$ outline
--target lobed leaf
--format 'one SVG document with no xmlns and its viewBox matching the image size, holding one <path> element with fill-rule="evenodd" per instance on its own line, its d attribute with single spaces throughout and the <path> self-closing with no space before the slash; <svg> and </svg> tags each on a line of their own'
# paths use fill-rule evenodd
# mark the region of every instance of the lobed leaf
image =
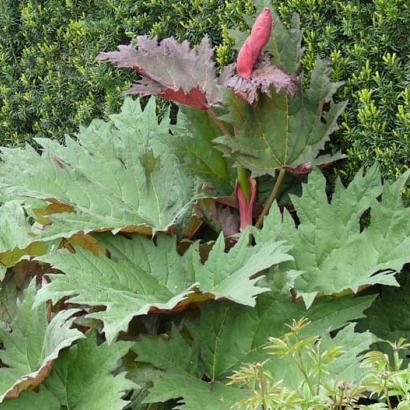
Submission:
<svg viewBox="0 0 410 410">
<path fill-rule="evenodd" d="M 179 111 L 177 125 L 173 127 L 172 148 L 179 159 L 181 159 L 182 164 L 187 174 L 197 177 L 200 181 L 216 191 L 216 195 L 223 196 L 229 196 L 234 192 L 235 186 L 235 176 L 230 161 L 222 156 L 221 152 L 215 148 L 212 140 L 222 134 L 220 130 L 209 117 L 208 113 L 184 107 Z"/>
<path fill-rule="evenodd" d="M 292 196 L 292 201 L 301 224 L 297 228 L 288 213 L 284 211 L 283 220 L 276 206 L 273 206 L 262 230 L 255 233 L 256 237 L 262 239 L 273 237 L 279 240 L 285 237 L 294 246 L 290 252 L 296 260 L 283 269 L 291 268 L 303 271 L 294 284 L 298 292 L 304 299 L 308 307 L 317 294 L 331 295 L 350 290 L 357 292 L 361 287 L 376 284 L 398 286 L 393 274 L 401 270 L 402 266 L 410 260 L 409 235 L 410 231 L 409 218 L 410 208 L 405 208 L 401 199 L 401 191 L 408 177 L 408 172 L 393 184 L 386 183 L 382 185 L 378 169 L 374 166 L 365 174 L 360 171 L 350 185 L 346 188 L 338 180 L 330 203 L 326 194 L 326 182 L 319 170 L 315 170 L 310 174 L 308 184 L 304 185 L 302 197 Z M 370 226 L 362 230 L 360 225 L 361 217 L 367 209 L 371 210 Z M 377 200 L 381 194 L 383 199 Z"/>
<path fill-rule="evenodd" d="M 154 403 L 167 401 L 171 399 L 178 399 L 178 403 L 174 409 L 195 410 L 225 410 L 230 408 L 240 399 L 246 397 L 246 393 L 238 389 L 226 385 L 220 382 L 208 383 L 192 376 L 181 371 L 169 370 L 164 376 L 157 380 L 150 392 L 143 402 L 148 403 Z"/>
<path fill-rule="evenodd" d="M 104 409 L 123 410 L 130 402 L 121 398 L 137 385 L 125 378 L 125 373 L 113 374 L 118 368 L 119 361 L 128 351 L 131 343 L 123 342 L 118 342 L 110 346 L 105 343 L 98 345 L 94 332 L 88 332 L 86 338 L 62 353 L 53 368 L 50 375 L 37 393 L 31 392 L 25 392 L 17 399 L 6 401 L 0 407 L 5 410 L 25 409 L 30 410 L 44 409 L 57 410 L 63 408 L 81 410 L 99 410 Z"/>
<path fill-rule="evenodd" d="M 142 96 L 154 95 L 198 109 L 207 109 L 211 106 L 221 101 L 212 57 L 213 50 L 207 37 L 203 39 L 199 45 L 191 49 L 190 44 L 186 41 L 179 43 L 173 38 L 167 38 L 159 42 L 157 38 L 151 39 L 145 36 L 137 36 L 137 47 L 120 45 L 118 51 L 100 53 L 95 60 L 111 62 L 114 66 L 132 68 L 144 77 L 127 91 L 125 95 L 136 94 Z"/>
<path fill-rule="evenodd" d="M 150 101 L 143 112 L 139 102 L 128 99 L 124 104 L 121 114 L 113 115 L 110 122 L 95 121 L 87 128 L 81 128 L 77 141 L 67 136 L 65 146 L 48 139 L 37 140 L 44 150 L 41 156 L 32 148 L 3 148 L 0 169 L 0 190 L 8 194 L 26 198 L 37 198 L 52 204 L 58 204 L 61 209 L 47 216 L 48 222 L 33 229 L 38 239 L 43 241 L 72 236 L 80 232 L 101 231 L 122 231 L 152 234 L 158 231 L 165 231 L 178 222 L 189 208 L 193 198 L 193 181 L 183 173 L 176 157 L 170 152 L 166 141 L 169 134 L 169 120 L 167 116 L 158 124 L 154 100 Z M 22 168 L 21 163 L 27 164 Z"/>
<path fill-rule="evenodd" d="M 187 341 L 179 344 L 183 336 L 174 327 L 169 340 L 144 337 L 132 349 L 138 354 L 137 361 L 149 363 L 166 371 L 161 375 L 156 375 L 153 379 L 154 386 L 145 401 L 152 403 L 178 398 L 179 408 L 188 409 L 195 409 L 208 404 L 219 408 L 224 403 L 230 403 L 230 398 L 236 396 L 236 401 L 242 396 L 246 396 L 246 391 L 238 389 L 225 391 L 220 384 L 232 373 L 248 362 L 265 362 L 268 337 L 278 337 L 288 330 L 286 323 L 306 317 L 313 321 L 301 337 L 320 335 L 326 348 L 340 344 L 347 350 L 335 361 L 328 378 L 353 377 L 359 373 L 359 363 L 355 356 L 367 348 L 376 339 L 367 333 L 354 340 L 352 352 L 347 349 L 352 341 L 353 324 L 339 332 L 335 339 L 330 338 L 330 333 L 346 325 L 348 321 L 363 317 L 363 310 L 369 307 L 374 297 L 354 298 L 350 296 L 334 300 L 322 300 L 314 304 L 310 310 L 306 311 L 303 306 L 292 303 L 286 294 L 265 294 L 259 298 L 255 309 L 226 302 L 222 303 L 208 303 L 201 306 L 201 314 L 199 323 L 188 321 L 184 322 L 193 341 L 190 347 Z M 290 359 L 273 358 L 266 367 L 278 381 L 282 379 L 287 386 L 296 386 L 303 381 L 303 377 L 296 372 Z M 194 397 L 201 397 L 208 394 L 208 399 L 193 401 Z M 185 347 L 188 353 L 185 357 L 181 345 Z M 198 359 L 193 358 L 194 352 L 198 355 Z M 172 357 L 172 363 L 165 358 Z M 174 363 L 184 364 L 182 368 Z"/>
<path fill-rule="evenodd" d="M 102 255 L 97 256 L 77 247 L 75 254 L 62 251 L 38 258 L 65 273 L 49 275 L 52 282 L 39 290 L 36 301 L 37 305 L 49 299 L 54 303 L 65 297 L 69 297 L 69 302 L 93 307 L 105 306 L 106 310 L 91 313 L 89 316 L 103 321 L 107 342 L 112 342 L 119 332 L 127 330 L 129 323 L 133 317 L 155 311 L 169 311 L 182 309 L 191 302 L 199 302 L 210 299 L 229 299 L 238 303 L 254 306 L 257 295 L 269 289 L 257 286 L 258 279 L 255 275 L 275 264 L 290 260 L 287 254 L 288 247 L 284 244 L 270 241 L 250 246 L 248 233 L 244 233 L 236 246 L 226 253 L 223 235 L 219 237 L 206 262 L 202 264 L 198 244 L 193 245 L 183 257 L 178 255 L 174 238 L 164 236 L 158 237 L 157 244 L 145 237 L 135 237 L 131 240 L 121 237 L 105 236 L 99 240 L 108 249 L 111 259 Z"/>
<path fill-rule="evenodd" d="M 237 136 L 222 136 L 214 140 L 223 153 L 234 160 L 237 165 L 251 170 L 254 177 L 267 174 L 274 175 L 277 168 L 295 168 L 303 164 L 308 163 L 319 165 L 340 158 L 340 154 L 332 158 L 328 156 L 318 156 L 328 140 L 331 133 L 337 129 L 337 119 L 344 110 L 346 103 L 333 103 L 332 97 L 341 83 L 331 83 L 328 77 L 329 67 L 322 61 L 317 61 L 315 68 L 312 73 L 310 87 L 306 92 L 301 90 L 293 97 L 289 96 L 283 92 L 277 93 L 272 90 L 271 95 L 261 95 L 259 100 L 251 107 L 245 105 L 235 104 L 229 119 L 234 127 L 241 130 Z M 329 106 L 328 110 L 324 110 L 326 102 Z"/>
<path fill-rule="evenodd" d="M 78 310 L 68 310 L 59 312 L 48 324 L 46 314 L 47 307 L 43 305 L 32 311 L 36 291 L 34 279 L 24 294 L 24 300 L 20 303 L 15 317 L 11 324 L 11 332 L 3 327 L 0 331 L 0 339 L 4 348 L 0 352 L 0 359 L 4 366 L 0 368 L 0 403 L 6 398 L 18 397 L 23 390 L 36 388 L 48 375 L 53 365 L 53 361 L 59 356 L 60 351 L 82 337 L 82 333 L 75 329 L 70 329 L 74 319 L 73 316 Z"/>
<path fill-rule="evenodd" d="M 127 400 L 122 399 L 125 393 L 136 387 L 134 383 L 125 378 L 125 373 L 113 374 L 118 368 L 120 360 L 129 350 L 131 343 L 127 342 L 120 342 L 110 345 L 103 343 L 98 345 L 95 333 L 88 332 L 85 339 L 63 353 L 57 362 L 50 376 L 47 380 L 45 387 L 57 397 L 63 407 L 81 410 L 98 410 L 106 408 L 112 410 L 121 410 L 128 404 Z"/>
</svg>

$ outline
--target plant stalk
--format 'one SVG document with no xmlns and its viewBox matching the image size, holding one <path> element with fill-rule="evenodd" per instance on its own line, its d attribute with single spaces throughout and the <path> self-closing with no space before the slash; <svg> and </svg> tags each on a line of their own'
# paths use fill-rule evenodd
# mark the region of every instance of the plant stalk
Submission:
<svg viewBox="0 0 410 410">
<path fill-rule="evenodd" d="M 298 359 L 295 359 L 295 361 L 297 365 L 298 368 L 302 374 L 307 385 L 312 395 L 316 394 L 312 384 L 306 371 L 302 357 L 302 356 L 299 351 L 297 354 Z"/>
<path fill-rule="evenodd" d="M 281 168 L 273 189 L 259 217 L 255 226 L 259 228 L 263 225 L 263 221 L 264 217 L 268 214 L 271 207 L 278 195 L 284 179 L 286 173 L 286 169 L 285 168 Z"/>
<path fill-rule="evenodd" d="M 393 354 L 394 362 L 394 370 L 396 371 L 400 371 L 400 361 L 399 354 L 397 350 L 394 350 Z"/>
<path fill-rule="evenodd" d="M 263 410 L 267 409 L 266 402 L 266 397 L 265 384 L 265 380 L 263 372 L 263 368 L 259 368 L 258 371 L 259 382 L 259 386 L 261 390 L 263 399 L 262 410 Z"/>
<path fill-rule="evenodd" d="M 386 398 L 386 400 L 388 407 L 389 410 L 392 410 L 393 408 L 390 400 L 389 393 L 387 385 L 387 380 L 385 379 L 383 383 L 384 390 L 384 394 Z"/>
<path fill-rule="evenodd" d="M 248 203 L 250 202 L 251 196 L 251 190 L 249 180 L 249 173 L 247 169 L 238 166 L 237 171 L 237 177 L 239 185 Z"/>
</svg>

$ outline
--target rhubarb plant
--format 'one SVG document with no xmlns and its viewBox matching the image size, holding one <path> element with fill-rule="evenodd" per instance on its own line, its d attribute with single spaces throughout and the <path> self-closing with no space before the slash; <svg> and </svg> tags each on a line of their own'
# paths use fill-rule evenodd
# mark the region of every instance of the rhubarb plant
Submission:
<svg viewBox="0 0 410 410">
<path fill-rule="evenodd" d="M 383 357 L 363 356 L 369 349 L 381 346 L 383 339 L 400 339 L 403 320 L 376 321 L 383 308 L 407 318 L 408 312 L 392 294 L 406 294 L 406 264 L 410 263 L 410 212 L 400 199 L 409 179 L 408 171 L 394 181 L 383 181 L 376 166 L 360 171 L 350 184 L 330 180 L 321 169 L 344 157 L 326 145 L 346 104 L 333 100 L 341 83 L 332 83 L 329 63 L 318 60 L 309 80 L 303 77 L 302 34 L 296 17 L 288 29 L 266 2 L 256 1 L 256 19 L 248 15 L 249 32 L 232 31 L 233 47 L 238 50 L 237 63 L 216 70 L 211 42 L 206 36 L 199 44 L 138 36 L 132 44 L 101 52 L 95 60 L 136 72 L 136 82 L 127 92 L 121 112 L 79 128 L 78 134 L 66 137 L 64 143 L 38 138 L 36 147 L 1 148 L 0 175 L 0 409 L 102 410 L 181 409 L 187 410 L 348 408 L 355 401 L 341 401 L 337 383 L 351 383 L 356 398 L 391 408 L 395 389 L 400 381 L 400 397 L 406 397 L 406 376 L 389 383 L 388 393 L 373 381 Z M 158 98 L 172 102 L 174 108 L 157 112 Z M 269 388 L 276 407 L 269 407 L 264 388 Z M 405 355 L 408 344 L 400 343 L 400 355 Z"/>
</svg>

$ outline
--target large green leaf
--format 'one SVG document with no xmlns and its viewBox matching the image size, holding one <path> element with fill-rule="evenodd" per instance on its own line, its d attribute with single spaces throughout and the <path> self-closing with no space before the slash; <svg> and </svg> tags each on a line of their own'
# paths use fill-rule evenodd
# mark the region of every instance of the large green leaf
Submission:
<svg viewBox="0 0 410 410">
<path fill-rule="evenodd" d="M 295 282 L 295 286 L 307 305 L 311 304 L 318 293 L 328 295 L 350 290 L 357 292 L 360 287 L 375 284 L 398 285 L 393 273 L 399 271 L 405 263 L 410 261 L 410 209 L 403 206 L 400 193 L 408 177 L 408 173 L 404 175 L 394 184 L 386 183 L 382 186 L 378 169 L 374 167 L 365 174 L 359 172 L 352 183 L 346 189 L 338 180 L 330 203 L 326 194 L 326 181 L 318 169 L 310 174 L 308 184 L 304 185 L 302 197 L 291 196 L 300 222 L 297 228 L 289 214 L 285 211 L 283 221 L 278 208 L 274 205 L 265 221 L 263 229 L 255 233 L 257 238 L 266 240 L 267 238 L 286 239 L 294 246 L 290 252 L 296 259 L 283 268 L 304 271 Z M 371 208 L 370 226 L 361 231 L 360 222 L 363 212 Z M 382 201 L 377 199 L 382 193 Z"/>
<path fill-rule="evenodd" d="M 18 396 L 20 392 L 28 388 L 32 388 L 41 383 L 48 374 L 53 363 L 62 349 L 69 346 L 75 341 L 83 337 L 82 333 L 75 329 L 70 329 L 74 318 L 72 317 L 76 310 L 61 311 L 48 324 L 45 304 L 33 311 L 33 303 L 36 291 L 34 279 L 25 293 L 24 299 L 18 307 L 18 311 L 11 325 L 11 333 L 6 329 L 0 329 L 0 339 L 4 348 L 0 352 L 0 360 L 5 366 L 0 368 L 0 403 L 6 397 L 13 397 Z"/>
<path fill-rule="evenodd" d="M 50 375 L 40 388 L 39 393 L 25 392 L 17 399 L 7 401 L 0 405 L 1 410 L 36 410 L 40 409 L 57 410 L 63 408 L 77 410 L 122 410 L 129 402 L 121 398 L 129 391 L 137 386 L 125 377 L 125 373 L 113 375 L 113 372 L 117 370 L 121 359 L 128 351 L 131 344 L 124 342 L 118 342 L 110 346 L 105 343 L 98 345 L 94 333 L 89 332 L 84 340 L 62 353 L 53 368 Z"/>
<path fill-rule="evenodd" d="M 177 406 L 173 409 L 196 410 L 228 410 L 238 401 L 246 397 L 246 393 L 238 389 L 227 386 L 220 382 L 208 383 L 183 372 L 179 372 L 171 370 L 155 382 L 156 383 L 145 400 L 146 403 L 153 403 L 167 401 L 171 399 L 179 399 Z"/>
<path fill-rule="evenodd" d="M 17 301 L 17 290 L 15 282 L 12 280 L 7 280 L 2 283 L 0 291 L 0 326 L 5 329 L 9 327 L 15 317 L 18 310 Z"/>
<path fill-rule="evenodd" d="M 139 101 L 128 99 L 124 103 L 121 114 L 112 115 L 110 123 L 96 120 L 87 128 L 81 128 L 76 140 L 67 136 L 64 147 L 51 139 L 37 139 L 44 152 L 40 156 L 32 147 L 3 149 L 0 170 L 0 189 L 8 195 L 40 199 L 61 205 L 65 212 L 55 213 L 50 216 L 52 224 L 36 231 L 43 240 L 65 237 L 69 237 L 78 232 L 109 230 L 117 232 L 121 230 L 150 232 L 165 231 L 172 225 L 178 222 L 193 200 L 192 180 L 183 173 L 177 159 L 169 150 L 166 142 L 169 131 L 169 119 L 167 114 L 159 125 L 155 110 L 155 101 L 151 100 L 142 112 Z"/>
<path fill-rule="evenodd" d="M 356 298 L 348 297 L 335 300 L 327 299 L 314 304 L 308 312 L 303 305 L 292 303 L 286 295 L 276 296 L 268 294 L 259 297 L 256 310 L 228 304 L 218 305 L 206 305 L 202 310 L 200 325 L 192 330 L 199 342 L 200 354 L 205 367 L 206 378 L 212 379 L 220 379 L 229 375 L 233 370 L 238 369 L 243 363 L 262 362 L 266 359 L 266 352 L 264 348 L 267 344 L 269 337 L 279 337 L 288 330 L 286 325 L 305 316 L 312 322 L 305 332 L 305 336 L 315 336 L 328 337 L 329 333 L 342 327 L 349 321 L 363 317 L 363 310 L 371 304 L 373 297 Z M 276 358 L 270 361 L 268 368 L 277 380 L 283 380 L 290 385 L 295 385 L 301 381 L 301 375 L 295 374 L 295 370 L 284 360 Z M 349 361 L 349 365 L 355 366 L 354 356 L 347 353 L 338 359 L 340 363 Z M 375 339 L 370 339 L 370 343 Z"/>
<path fill-rule="evenodd" d="M 312 321 L 303 336 L 317 335 L 322 337 L 325 348 L 337 344 L 345 348 L 346 352 L 334 364 L 330 377 L 352 380 L 359 371 L 356 355 L 366 349 L 376 339 L 368 333 L 361 335 L 353 334 L 353 324 L 340 331 L 334 339 L 330 339 L 330 333 L 346 325 L 349 321 L 363 317 L 363 312 L 373 301 L 373 297 L 347 297 L 334 300 L 329 299 L 319 301 L 308 311 L 300 304 L 293 304 L 285 293 L 273 294 L 259 296 L 256 309 L 228 303 L 207 303 L 201 307 L 201 314 L 199 323 L 186 322 L 190 334 L 193 341 L 191 347 L 186 340 L 180 345 L 184 345 L 187 355 L 182 348 L 175 348 L 183 336 L 174 328 L 168 342 L 161 338 L 144 337 L 132 348 L 138 355 L 137 360 L 165 369 L 165 374 L 156 376 L 153 380 L 154 386 L 150 395 L 146 398 L 147 402 L 165 401 L 180 397 L 187 409 L 198 409 L 207 405 L 206 394 L 210 394 L 209 403 L 215 405 L 225 399 L 228 404 L 235 395 L 235 391 L 225 391 L 220 384 L 235 370 L 248 362 L 262 362 L 268 357 L 265 348 L 270 336 L 279 337 L 288 330 L 286 324 L 306 316 Z M 273 358 L 267 367 L 277 380 L 283 380 L 287 386 L 296 386 L 304 379 L 296 370 L 291 361 Z M 241 390 L 236 390 L 236 402 L 240 400 Z M 192 360 L 192 354 L 196 351 L 199 356 L 198 360 Z M 172 363 L 184 363 L 184 369 L 179 368 Z M 198 401 L 192 399 L 196 396 L 191 392 L 196 392 Z M 171 357 L 172 361 L 164 358 Z"/>
<path fill-rule="evenodd" d="M 363 376 L 365 372 L 361 366 L 358 357 L 368 350 L 370 346 L 378 340 L 377 337 L 368 331 L 360 333 L 354 331 L 355 325 L 352 323 L 339 331 L 335 337 L 331 337 L 328 335 L 321 340 L 321 351 L 323 352 L 335 346 L 339 346 L 345 353 L 337 360 L 330 364 L 328 370 L 333 379 L 343 382 L 358 382 Z"/>
<path fill-rule="evenodd" d="M 225 155 L 232 157 L 237 165 L 250 169 L 255 176 L 267 174 L 274 175 L 276 169 L 284 167 L 294 168 L 305 163 L 318 164 L 329 162 L 330 158 L 326 155 L 317 157 L 332 132 L 338 128 L 336 122 L 346 104 L 342 103 L 334 104 L 332 98 L 340 84 L 329 82 L 329 66 L 322 61 L 317 61 L 310 80 L 310 88 L 305 91 L 300 90 L 293 98 L 282 92 L 278 94 L 272 89 L 271 96 L 261 95 L 258 101 L 251 107 L 242 106 L 240 114 L 236 112 L 230 115 L 230 120 L 235 127 L 241 131 L 237 136 L 223 136 L 214 140 Z M 233 110 L 237 111 L 240 107 L 236 104 Z M 324 110 L 325 103 L 329 108 Z"/>
<path fill-rule="evenodd" d="M 198 301 L 210 299 L 229 299 L 238 303 L 255 305 L 255 296 L 269 289 L 257 286 L 259 278 L 254 275 L 272 266 L 291 259 L 287 254 L 288 247 L 283 242 L 263 241 L 254 246 L 249 245 L 249 234 L 245 232 L 236 245 L 226 254 L 224 238 L 220 235 L 206 262 L 202 264 L 198 244 L 194 244 L 182 258 L 176 251 L 175 239 L 165 236 L 158 237 L 157 244 L 144 237 L 136 237 L 131 240 L 124 237 L 105 236 L 100 238 L 101 243 L 108 248 L 112 259 L 102 255 L 96 256 L 80 248 L 74 253 L 63 251 L 38 258 L 65 273 L 50 275 L 51 282 L 40 290 L 37 297 L 37 304 L 51 299 L 54 303 L 64 297 L 69 297 L 70 302 L 83 305 L 96 306 L 105 306 L 106 310 L 92 313 L 88 316 L 103 320 L 106 338 L 110 343 L 120 331 L 126 331 L 133 316 L 146 314 L 151 311 L 166 311 L 175 309 L 194 300 Z"/>
<path fill-rule="evenodd" d="M 129 323 L 134 316 L 147 314 L 151 310 L 171 310 L 190 295 L 193 282 L 184 276 L 175 248 L 175 240 L 165 237 L 160 239 L 157 246 L 151 241 L 143 237 L 136 237 L 131 241 L 123 237 L 117 237 L 112 241 L 115 252 L 120 253 L 122 257 L 110 259 L 104 255 L 96 256 L 85 250 L 78 248 L 75 254 L 62 251 L 55 254 L 43 256 L 41 260 L 50 264 L 65 273 L 50 275 L 51 283 L 40 289 L 37 298 L 37 305 L 49 299 L 54 303 L 64 297 L 69 297 L 71 303 L 93 306 L 105 306 L 106 310 L 95 312 L 88 316 L 104 321 L 104 331 L 108 342 L 112 342 L 120 331 L 127 331 Z"/>
<path fill-rule="evenodd" d="M 49 391 L 41 387 L 40 393 L 36 393 L 32 391 L 23 392 L 21 396 L 17 399 L 7 400 L 0 404 L 0 409 L 3 410 L 55 410 L 61 410 L 61 405 L 56 397 Z"/>
<path fill-rule="evenodd" d="M 396 342 L 401 338 L 405 338 L 410 341 L 410 281 L 408 278 L 408 273 L 404 273 L 405 277 L 401 284 L 400 288 L 383 287 L 378 298 L 365 313 L 366 317 L 363 321 L 363 326 L 382 339 L 392 342 Z"/>
<path fill-rule="evenodd" d="M 22 249 L 26 248 L 33 240 L 33 237 L 29 235 L 30 229 L 31 228 L 26 217 L 24 209 L 18 201 L 10 201 L 3 204 L 0 208 L 0 224 L 1 228 L 0 239 L 0 254 L 13 250 L 17 248 Z"/>
<path fill-rule="evenodd" d="M 177 126 L 173 128 L 172 146 L 176 154 L 180 159 L 188 174 L 197 177 L 204 183 L 213 187 L 218 195 L 231 195 L 234 190 L 235 178 L 230 162 L 222 156 L 221 152 L 217 150 L 212 142 L 213 139 L 221 135 L 221 131 L 213 122 L 206 111 L 201 111 L 188 108 L 181 108 L 178 117 Z"/>
<path fill-rule="evenodd" d="M 125 342 L 117 342 L 111 345 L 105 343 L 97 345 L 96 336 L 93 332 L 89 332 L 86 338 L 62 354 L 45 384 L 45 388 L 53 393 L 58 399 L 64 408 L 79 410 L 99 410 L 103 409 L 120 410 L 124 408 L 128 402 L 122 398 L 126 392 L 136 387 L 134 383 L 125 378 L 125 373 L 121 373 L 114 376 L 113 372 L 117 370 L 121 359 L 129 350 L 131 343 Z"/>
<path fill-rule="evenodd" d="M 197 344 L 190 345 L 179 332 L 174 327 L 172 333 L 172 338 L 165 338 L 161 336 L 148 336 L 142 335 L 137 343 L 133 347 L 133 351 L 138 354 L 138 361 L 149 363 L 159 369 L 166 370 L 180 370 L 188 373 L 192 372 L 198 376 L 198 357 Z"/>
<path fill-rule="evenodd" d="M 4 278 L 7 267 L 11 267 L 18 263 L 23 257 L 28 255 L 35 256 L 39 255 L 45 252 L 47 248 L 46 244 L 35 242 L 36 238 L 32 231 L 26 211 L 25 207 L 18 200 L 10 200 L 0 206 L 0 224 L 1 228 L 0 235 L 0 281 Z"/>
<path fill-rule="evenodd" d="M 257 242 L 255 246 L 251 246 L 248 231 L 243 232 L 236 245 L 225 253 L 225 240 L 222 234 L 218 238 L 209 254 L 207 261 L 203 265 L 200 255 L 198 242 L 193 245 L 185 255 L 186 270 L 194 272 L 195 281 L 199 283 L 199 288 L 202 292 L 212 294 L 215 299 L 227 299 L 245 305 L 254 306 L 256 295 L 269 291 L 268 287 L 256 286 L 262 276 L 255 275 L 272 266 L 288 261 L 292 259 L 288 254 L 289 246 L 283 241 L 277 242 L 269 240 Z"/>
</svg>

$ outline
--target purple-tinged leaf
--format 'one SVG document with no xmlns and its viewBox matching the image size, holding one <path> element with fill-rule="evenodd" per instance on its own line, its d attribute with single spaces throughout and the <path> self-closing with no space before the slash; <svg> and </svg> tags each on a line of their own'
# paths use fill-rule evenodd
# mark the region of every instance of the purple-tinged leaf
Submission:
<svg viewBox="0 0 410 410">
<path fill-rule="evenodd" d="M 207 109 L 211 106 L 221 101 L 213 60 L 213 50 L 206 36 L 197 47 L 192 48 L 187 41 L 180 43 L 173 38 L 168 38 L 158 42 L 157 38 L 151 39 L 145 36 L 138 36 L 137 41 L 137 46 L 119 46 L 118 51 L 101 53 L 97 56 L 96 61 L 108 61 L 118 67 L 125 67 L 133 69 L 144 78 L 131 87 L 125 94 L 154 95 L 199 109 Z"/>
<path fill-rule="evenodd" d="M 227 80 L 226 85 L 234 91 L 235 93 L 243 98 L 251 104 L 258 99 L 258 91 L 270 95 L 273 86 L 278 94 L 281 90 L 290 96 L 294 96 L 298 89 L 298 81 L 296 76 L 287 73 L 278 67 L 270 64 L 266 64 L 254 70 L 250 79 L 248 79 L 235 75 Z"/>
</svg>

